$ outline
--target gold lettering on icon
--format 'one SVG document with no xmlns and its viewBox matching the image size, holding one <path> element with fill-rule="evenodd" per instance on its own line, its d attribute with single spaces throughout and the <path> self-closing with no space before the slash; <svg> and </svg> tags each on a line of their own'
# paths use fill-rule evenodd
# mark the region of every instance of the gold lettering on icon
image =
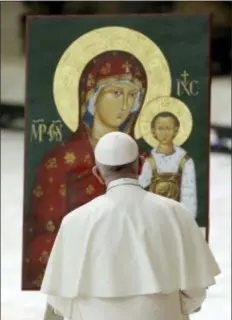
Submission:
<svg viewBox="0 0 232 320">
<path fill-rule="evenodd" d="M 32 121 L 31 130 L 31 141 L 36 141 L 40 143 L 47 141 L 51 142 L 55 141 L 57 142 L 61 142 L 63 138 L 62 131 L 63 123 L 59 120 L 52 120 L 52 123 L 46 125 L 44 119 L 38 119 Z"/>
<path fill-rule="evenodd" d="M 176 80 L 177 86 L 177 95 L 180 96 L 185 96 L 183 95 L 191 96 L 195 96 L 199 95 L 199 81 L 190 79 L 190 75 L 185 69 L 184 71 L 180 76 L 181 78 Z"/>
</svg>

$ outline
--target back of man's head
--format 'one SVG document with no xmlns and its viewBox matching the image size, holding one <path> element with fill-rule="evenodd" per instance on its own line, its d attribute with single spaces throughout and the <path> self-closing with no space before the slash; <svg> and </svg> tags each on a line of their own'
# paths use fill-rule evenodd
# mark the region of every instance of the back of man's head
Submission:
<svg viewBox="0 0 232 320">
<path fill-rule="evenodd" d="M 101 138 L 96 146 L 95 151 L 95 160 L 97 168 L 101 176 L 107 185 L 109 181 L 119 178 L 137 178 L 139 152 L 137 144 L 134 139 L 130 136 L 124 133 L 120 132 L 112 132 L 105 135 Z"/>
</svg>

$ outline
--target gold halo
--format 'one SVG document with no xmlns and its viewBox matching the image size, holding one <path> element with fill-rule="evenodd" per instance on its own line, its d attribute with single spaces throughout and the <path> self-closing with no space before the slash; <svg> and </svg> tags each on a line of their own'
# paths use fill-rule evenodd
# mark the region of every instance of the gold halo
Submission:
<svg viewBox="0 0 232 320">
<path fill-rule="evenodd" d="M 148 102 L 144 107 L 140 117 L 139 123 L 141 135 L 144 140 L 151 146 L 154 147 L 158 145 L 158 141 L 154 137 L 152 133 L 151 126 L 152 121 L 156 115 L 162 112 L 169 112 L 176 116 L 180 123 L 180 127 L 177 135 L 174 140 L 174 144 L 179 146 L 183 144 L 189 137 L 191 133 L 193 125 L 193 121 L 191 113 L 189 109 L 183 102 L 178 99 L 171 97 L 161 97 Z"/>
<path fill-rule="evenodd" d="M 143 65 L 147 75 L 148 85 L 146 97 L 143 106 L 148 101 L 155 97 L 163 96 L 167 96 L 171 94 L 171 77 L 168 64 L 163 54 L 157 45 L 147 37 L 141 33 L 124 27 L 104 27 L 88 32 L 73 42 L 67 49 L 62 56 L 55 71 L 53 86 L 53 90 L 54 100 L 59 114 L 69 129 L 74 132 L 78 129 L 79 119 L 79 108 L 78 89 L 81 75 L 86 64 L 96 56 L 106 51 L 115 50 L 121 50 L 133 54 Z"/>
</svg>

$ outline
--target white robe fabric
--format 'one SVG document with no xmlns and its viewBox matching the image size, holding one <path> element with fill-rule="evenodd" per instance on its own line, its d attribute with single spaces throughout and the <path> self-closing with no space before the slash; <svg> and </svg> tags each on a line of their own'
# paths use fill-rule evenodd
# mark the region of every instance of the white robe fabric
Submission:
<svg viewBox="0 0 232 320">
<path fill-rule="evenodd" d="M 181 183 L 180 190 L 180 202 L 186 206 L 194 217 L 196 218 L 197 214 L 197 197 L 196 176 L 195 167 L 193 159 L 189 158 L 186 162 L 182 171 Z M 175 152 L 168 156 L 157 152 L 155 147 L 151 152 L 151 155 L 154 159 L 157 166 L 158 173 L 176 173 L 178 172 L 181 161 L 187 152 L 182 148 L 178 146 L 174 145 Z M 144 188 L 147 188 L 151 184 L 151 180 L 153 176 L 153 169 L 149 161 L 147 159 L 143 166 L 141 174 L 139 178 L 140 185 Z"/>
<path fill-rule="evenodd" d="M 175 316 L 174 320 L 185 320 L 187 319 L 185 315 L 181 314 L 180 302 L 178 293 L 167 294 L 169 295 L 158 294 L 148 295 L 126 298 L 118 298 L 107 299 L 90 299 L 82 300 L 77 304 L 76 302 L 77 311 L 72 320 L 88 320 L 92 319 L 101 320 L 139 320 L 143 319 L 150 320 L 158 319 L 167 320 L 172 320 L 174 314 Z M 80 316 L 78 319 L 78 310 Z"/>
<path fill-rule="evenodd" d="M 96 299 L 119 298 L 127 299 L 132 297 L 159 294 L 168 295 L 182 291 L 207 288 L 215 283 L 215 277 L 220 271 L 196 223 L 187 209 L 179 203 L 169 199 L 155 195 L 142 189 L 137 180 L 129 179 L 119 179 L 110 184 L 105 195 L 99 197 L 69 214 L 64 218 L 49 259 L 41 290 L 49 296 L 51 305 L 67 318 L 72 320 L 74 301 L 82 301 L 79 299 Z M 164 320 L 157 316 L 154 320 Z M 84 320 L 90 320 L 87 316 Z M 178 320 L 173 317 L 172 320 Z"/>
<path fill-rule="evenodd" d="M 73 299 L 72 306 L 72 314 L 71 318 L 65 318 L 68 320 L 125 320 L 139 320 L 143 319 L 150 320 L 188 320 L 189 318 L 186 313 L 186 309 L 181 304 L 180 293 L 176 292 L 167 295 L 161 294 L 146 295 L 126 298 L 79 298 Z M 197 290 L 193 290 L 186 292 L 189 298 L 188 308 L 189 308 L 188 312 L 193 312 L 202 305 L 206 296 L 206 289 L 199 289 Z M 57 315 L 59 315 L 58 309 L 60 308 L 60 304 L 56 302 L 56 298 L 50 296 L 48 299 L 48 303 L 56 309 Z M 60 320 L 59 316 L 55 319 L 54 314 L 49 317 L 43 320 Z"/>
</svg>

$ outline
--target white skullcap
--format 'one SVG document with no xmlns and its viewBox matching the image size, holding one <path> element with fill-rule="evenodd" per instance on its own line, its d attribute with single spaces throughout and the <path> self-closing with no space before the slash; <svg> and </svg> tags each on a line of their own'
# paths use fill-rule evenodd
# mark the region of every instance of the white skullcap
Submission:
<svg viewBox="0 0 232 320">
<path fill-rule="evenodd" d="M 109 166 L 118 166 L 126 164 L 131 163 L 137 159 L 139 155 L 139 152 L 137 144 L 134 139 L 130 136 L 124 133 L 120 132 L 112 132 L 103 136 L 99 141 L 96 146 L 95 151 L 95 161 L 101 164 Z"/>
</svg>

